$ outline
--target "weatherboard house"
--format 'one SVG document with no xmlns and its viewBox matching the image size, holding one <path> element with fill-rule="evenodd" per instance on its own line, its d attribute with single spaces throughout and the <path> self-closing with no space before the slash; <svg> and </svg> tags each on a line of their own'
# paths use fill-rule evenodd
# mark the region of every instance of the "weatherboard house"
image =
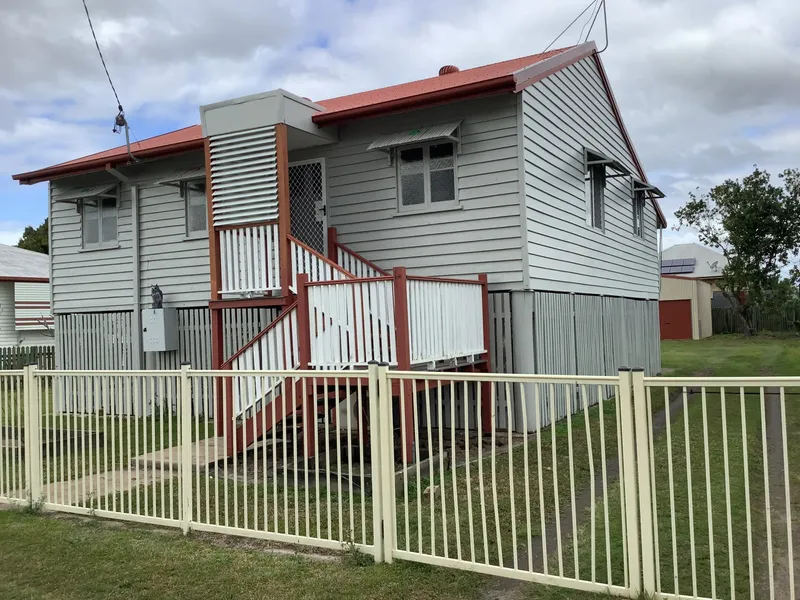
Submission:
<svg viewBox="0 0 800 600">
<path fill-rule="evenodd" d="M 103 152 L 13 177 L 23 185 L 49 181 L 51 281 L 60 368 L 175 369 L 185 360 L 198 369 L 361 369 L 374 360 L 398 369 L 483 370 L 524 373 L 607 374 L 626 364 L 658 372 L 659 229 L 666 224 L 657 202 L 660 192 L 648 181 L 623 122 L 594 43 L 585 44 L 465 70 L 448 65 L 428 79 L 316 102 L 280 89 L 200 107 L 201 124 Z M 151 289 L 158 284 L 165 308 L 151 309 Z"/>
</svg>

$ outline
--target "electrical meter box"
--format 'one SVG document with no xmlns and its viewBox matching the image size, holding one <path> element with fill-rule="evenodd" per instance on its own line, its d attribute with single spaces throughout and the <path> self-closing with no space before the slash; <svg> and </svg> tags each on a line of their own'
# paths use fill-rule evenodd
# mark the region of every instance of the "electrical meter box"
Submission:
<svg viewBox="0 0 800 600">
<path fill-rule="evenodd" d="M 142 349 L 146 352 L 162 352 L 178 350 L 178 325 L 177 308 L 151 308 L 142 310 Z"/>
</svg>

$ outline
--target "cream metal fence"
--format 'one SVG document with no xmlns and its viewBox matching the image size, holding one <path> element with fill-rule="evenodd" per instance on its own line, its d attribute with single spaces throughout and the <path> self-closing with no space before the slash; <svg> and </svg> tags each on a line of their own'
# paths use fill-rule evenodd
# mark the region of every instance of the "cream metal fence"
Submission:
<svg viewBox="0 0 800 600">
<path fill-rule="evenodd" d="M 621 370 L 617 377 L 397 371 L 372 363 L 366 371 L 213 371 L 184 368 L 170 371 L 40 371 L 33 366 L 0 374 L 0 500 L 13 503 L 40 502 L 47 509 L 335 549 L 353 546 L 381 561 L 407 560 L 630 598 L 644 592 L 658 598 L 796 598 L 795 548 L 800 500 L 794 462 L 800 459 L 789 441 L 800 425 L 800 417 L 790 400 L 800 393 L 800 378 L 688 379 L 645 377 L 641 370 Z M 544 421 L 562 397 L 576 412 L 551 425 Z M 247 393 L 255 394 L 244 414 L 236 409 L 236 399 Z M 402 451 L 411 438 L 413 453 Z"/>
</svg>

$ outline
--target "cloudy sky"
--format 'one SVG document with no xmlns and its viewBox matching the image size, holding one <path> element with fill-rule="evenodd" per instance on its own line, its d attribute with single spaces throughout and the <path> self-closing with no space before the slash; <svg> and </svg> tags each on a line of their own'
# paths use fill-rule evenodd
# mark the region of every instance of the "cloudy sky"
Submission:
<svg viewBox="0 0 800 600">
<path fill-rule="evenodd" d="M 436 0 L 241 0 L 232 3 L 213 0 L 87 0 L 109 67 L 136 138 L 141 139 L 199 121 L 197 105 L 280 87 L 315 100 L 434 75 L 443 63 L 469 67 L 538 52 L 585 7 L 589 0 Z M 746 174 L 755 163 L 772 171 L 800 165 L 800 2 L 785 0 L 608 0 L 610 46 L 602 56 L 622 113 L 649 177 L 669 195 L 662 205 L 674 225 L 673 211 L 686 201 L 688 191 Z M 121 144 L 111 131 L 117 105 L 104 75 L 79 0 L 0 0 L 0 135 L 0 243 L 15 243 L 25 224 L 38 224 L 46 215 L 46 184 L 19 187 L 9 176 Z M 558 46 L 577 43 L 583 19 L 560 40 Z M 664 236 L 667 244 L 693 238 L 691 233 L 670 231 Z M 591 36 L 602 47 L 601 17 Z"/>
</svg>

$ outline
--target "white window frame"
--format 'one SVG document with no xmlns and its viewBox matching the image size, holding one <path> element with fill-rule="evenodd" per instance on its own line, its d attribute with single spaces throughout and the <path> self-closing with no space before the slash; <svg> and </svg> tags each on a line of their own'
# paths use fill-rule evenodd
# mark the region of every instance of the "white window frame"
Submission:
<svg viewBox="0 0 800 600">
<path fill-rule="evenodd" d="M 114 248 L 119 247 L 119 206 L 120 202 L 119 193 L 80 198 L 81 228 L 80 227 L 81 240 L 81 248 L 84 250 L 94 250 Z M 98 233 L 98 243 L 86 244 L 86 231 L 85 208 L 87 202 L 95 202 L 98 208 L 98 217 L 97 221 Z M 115 223 L 116 225 L 114 239 L 108 240 L 103 240 L 103 231 L 102 226 L 104 210 L 103 203 L 104 200 L 114 200 Z"/>
<path fill-rule="evenodd" d="M 446 209 L 451 209 L 460 207 L 458 183 L 458 158 L 459 143 L 450 138 L 441 138 L 422 143 L 412 144 L 395 148 L 396 156 L 397 210 L 404 213 L 429 212 Z M 430 164 L 429 147 L 440 144 L 450 143 L 453 148 L 454 199 L 450 201 L 432 202 L 430 185 Z M 408 150 L 416 149 L 420 147 L 423 151 L 423 172 L 424 184 L 423 188 L 425 200 L 423 204 L 411 205 L 403 205 L 401 166 L 400 152 Z"/>
<path fill-rule="evenodd" d="M 195 179 L 191 180 L 185 180 L 180 182 L 180 192 L 183 198 L 184 202 L 185 230 L 185 236 L 188 238 L 203 238 L 208 236 L 208 190 L 203 194 L 205 211 L 205 225 L 203 229 L 194 231 L 190 230 L 189 207 L 189 203 L 192 192 L 190 188 L 191 184 L 202 184 L 205 186 L 206 181 L 203 179 Z"/>
</svg>

